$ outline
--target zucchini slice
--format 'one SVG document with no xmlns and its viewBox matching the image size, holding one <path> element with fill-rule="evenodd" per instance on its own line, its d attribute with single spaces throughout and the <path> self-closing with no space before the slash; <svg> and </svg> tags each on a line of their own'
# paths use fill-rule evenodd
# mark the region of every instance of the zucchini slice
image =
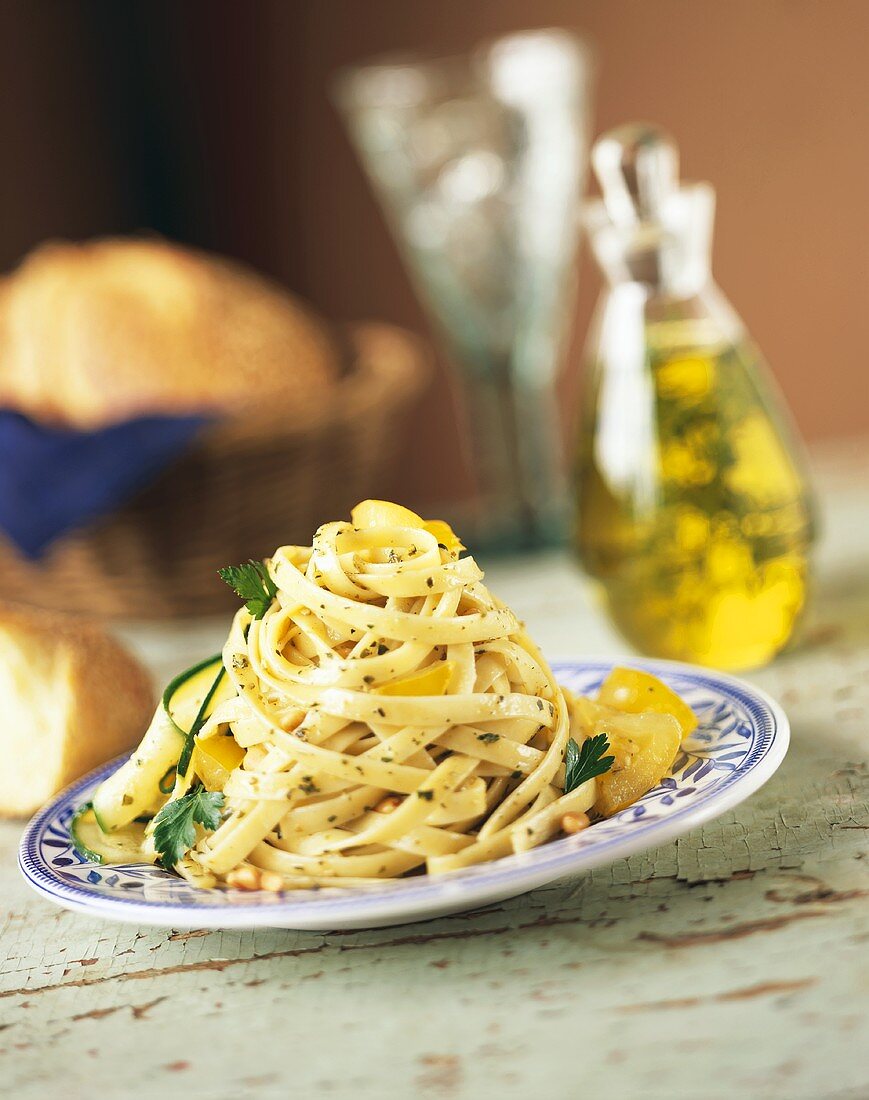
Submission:
<svg viewBox="0 0 869 1100">
<path fill-rule="evenodd" d="M 222 654 L 216 654 L 179 673 L 167 686 L 163 693 L 161 704 L 178 732 L 185 738 L 222 665 Z"/>
<path fill-rule="evenodd" d="M 231 697 L 235 690 L 228 678 L 224 675 L 215 689 L 215 682 L 223 667 L 221 655 L 216 655 L 186 670 L 173 679 L 166 689 L 143 739 L 128 761 L 99 787 L 93 796 L 93 811 L 100 828 L 107 833 L 128 825 L 161 799 L 160 783 L 168 770 L 177 764 L 184 749 L 188 734 L 197 718 L 205 719 L 219 702 Z"/>
<path fill-rule="evenodd" d="M 97 864 L 122 864 L 141 863 L 148 858 L 143 849 L 145 834 L 144 825 L 133 822 L 120 831 L 107 836 L 100 827 L 90 803 L 81 807 L 74 816 L 70 825 L 70 838 L 75 849 L 84 859 Z"/>
</svg>

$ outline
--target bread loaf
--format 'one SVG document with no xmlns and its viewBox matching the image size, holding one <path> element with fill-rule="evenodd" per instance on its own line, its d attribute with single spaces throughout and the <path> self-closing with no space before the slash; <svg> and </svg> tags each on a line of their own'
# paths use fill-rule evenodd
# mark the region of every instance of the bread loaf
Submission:
<svg viewBox="0 0 869 1100">
<path fill-rule="evenodd" d="M 28 816 L 72 780 L 137 743 L 148 724 L 155 703 L 149 677 L 139 662 L 95 624 L 74 617 L 8 604 L 0 604 L 0 817 Z"/>
<path fill-rule="evenodd" d="M 36 249 L 0 287 L 0 408 L 11 408 L 39 421 L 88 431 L 143 415 L 241 415 L 264 408 L 280 411 L 290 424 L 303 422 L 336 384 L 342 367 L 339 346 L 325 325 L 285 290 L 238 264 L 154 239 L 107 239 L 77 244 L 56 241 Z"/>
</svg>

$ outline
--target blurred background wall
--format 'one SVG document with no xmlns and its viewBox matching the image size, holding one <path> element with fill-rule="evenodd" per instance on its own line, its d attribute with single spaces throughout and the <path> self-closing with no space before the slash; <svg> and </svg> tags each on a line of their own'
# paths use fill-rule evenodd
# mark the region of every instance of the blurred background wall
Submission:
<svg viewBox="0 0 869 1100">
<path fill-rule="evenodd" d="M 684 176 L 712 180 L 718 192 L 715 274 L 770 360 L 803 431 L 811 440 L 869 432 L 869 307 L 869 219 L 865 211 L 869 189 L 869 2 L 858 0 L 390 0 L 259 0 L 255 4 L 131 2 L 8 0 L 0 6 L 0 149 L 0 267 L 7 269 L 43 238 L 151 230 L 244 259 L 281 280 L 336 318 L 377 317 L 425 330 L 427 324 L 328 96 L 329 78 L 341 66 L 390 50 L 466 50 L 482 38 L 522 27 L 562 24 L 585 32 L 597 46 L 599 67 L 594 131 L 630 118 L 649 118 L 671 129 L 681 145 Z M 412 500 L 435 500 L 462 471 L 456 448 L 440 449 L 442 439 L 455 441 L 449 401 L 437 388 L 417 416 L 416 454 L 438 447 L 438 461 L 410 464 L 396 490 Z M 572 393 L 577 355 L 597 290 L 597 277 L 584 253 L 575 334 L 564 383 Z"/>
</svg>

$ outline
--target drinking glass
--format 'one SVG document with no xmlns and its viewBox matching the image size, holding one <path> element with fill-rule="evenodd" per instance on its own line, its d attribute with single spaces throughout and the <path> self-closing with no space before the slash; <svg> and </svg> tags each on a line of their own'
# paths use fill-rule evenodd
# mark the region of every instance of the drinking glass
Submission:
<svg viewBox="0 0 869 1100">
<path fill-rule="evenodd" d="M 443 340 L 452 363 L 476 485 L 469 523 L 469 540 L 476 549 L 520 550 L 559 541 L 563 535 L 567 496 L 560 422 L 555 391 L 562 343 L 573 304 L 580 206 L 585 174 L 592 65 L 588 48 L 575 34 L 553 29 L 511 34 L 485 44 L 468 55 L 443 59 L 395 58 L 364 64 L 339 75 L 334 96 L 422 299 Z"/>
</svg>

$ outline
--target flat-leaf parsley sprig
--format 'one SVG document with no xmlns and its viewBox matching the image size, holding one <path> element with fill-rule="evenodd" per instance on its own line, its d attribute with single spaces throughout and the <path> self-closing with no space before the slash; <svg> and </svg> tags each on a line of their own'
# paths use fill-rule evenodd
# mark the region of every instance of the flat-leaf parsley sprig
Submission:
<svg viewBox="0 0 869 1100">
<path fill-rule="evenodd" d="M 220 577 L 244 600 L 247 608 L 255 618 L 261 619 L 277 594 L 277 588 L 264 563 L 252 559 L 246 564 L 225 567 L 218 570 Z"/>
<path fill-rule="evenodd" d="M 165 804 L 155 818 L 154 843 L 162 864 L 167 869 L 172 869 L 193 846 L 196 840 L 195 824 L 199 824 L 211 831 L 216 830 L 221 823 L 221 812 L 224 802 L 224 795 L 220 792 L 208 792 L 201 786 L 176 799 Z"/>
<path fill-rule="evenodd" d="M 599 734 L 585 740 L 580 748 L 572 738 L 568 739 L 565 755 L 565 770 L 564 793 L 569 793 L 590 779 L 603 774 L 611 768 L 614 761 L 613 755 L 604 756 L 610 747 L 606 734 Z"/>
</svg>

